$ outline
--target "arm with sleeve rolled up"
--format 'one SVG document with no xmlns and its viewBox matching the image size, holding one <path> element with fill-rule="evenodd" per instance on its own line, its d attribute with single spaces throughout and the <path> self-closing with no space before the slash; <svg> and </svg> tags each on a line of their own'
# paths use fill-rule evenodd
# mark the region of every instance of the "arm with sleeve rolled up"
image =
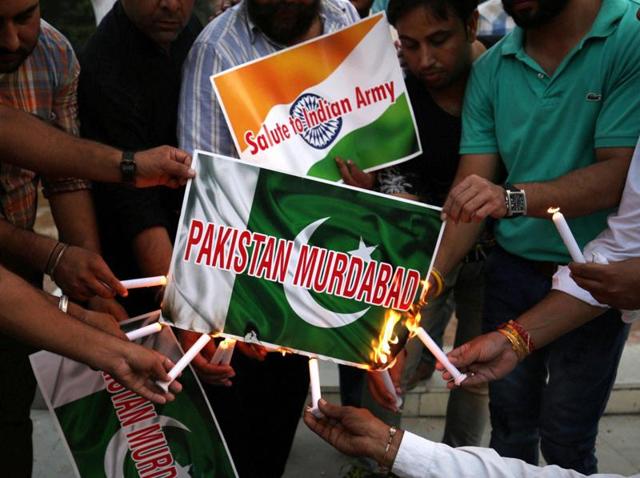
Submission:
<svg viewBox="0 0 640 478">
<path fill-rule="evenodd" d="M 21 341 L 85 363 L 93 368 L 104 370 L 126 387 L 146 398 L 160 404 L 173 399 L 173 393 L 161 393 L 153 387 L 152 380 L 168 380 L 167 372 L 173 365 L 170 360 L 159 353 L 110 335 L 65 314 L 52 305 L 43 294 L 12 273 L 0 266 L 0 331 Z M 172 387 L 172 392 L 178 392 L 182 388 L 179 384 Z"/>
<path fill-rule="evenodd" d="M 26 113 L 0 105 L 0 155 L 4 162 L 12 164 L 53 177 L 60 176 L 71 176 L 97 181 L 118 183 L 122 181 L 120 166 L 123 151 L 99 143 L 75 137 L 57 129 Z M 195 175 L 190 167 L 191 157 L 181 150 L 167 145 L 135 153 L 137 167 L 135 185 L 141 187 L 164 185 L 171 187 L 179 187 Z"/>
</svg>

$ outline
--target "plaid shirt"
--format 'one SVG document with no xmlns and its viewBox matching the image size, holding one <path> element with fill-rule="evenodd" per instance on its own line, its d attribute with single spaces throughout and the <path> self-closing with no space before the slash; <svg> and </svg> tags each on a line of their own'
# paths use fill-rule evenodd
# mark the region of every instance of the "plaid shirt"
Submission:
<svg viewBox="0 0 640 478">
<path fill-rule="evenodd" d="M 41 20 L 41 30 L 38 42 L 32 53 L 15 72 L 0 75 L 0 103 L 32 114 L 76 136 L 79 130 L 77 104 L 77 84 L 80 67 L 71 46 L 64 36 L 43 20 Z M 18 227 L 32 229 L 36 217 L 38 176 L 33 172 L 15 166 L 2 163 L 0 157 L 0 216 Z M 90 183 L 76 179 L 58 179 L 54 181 L 43 181 L 47 195 L 90 188 Z"/>
</svg>

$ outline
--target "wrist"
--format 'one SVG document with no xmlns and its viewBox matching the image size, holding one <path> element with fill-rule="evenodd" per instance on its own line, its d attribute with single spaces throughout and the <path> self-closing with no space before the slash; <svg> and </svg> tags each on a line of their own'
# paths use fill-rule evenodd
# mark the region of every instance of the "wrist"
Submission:
<svg viewBox="0 0 640 478">
<path fill-rule="evenodd" d="M 385 438 L 384 445 L 381 457 L 377 460 L 380 466 L 382 472 L 390 473 L 392 469 L 402 440 L 403 430 L 393 427 L 389 427 Z"/>
<path fill-rule="evenodd" d="M 527 199 L 525 191 L 508 182 L 503 185 L 504 194 L 505 218 L 512 218 L 527 215 Z"/>
</svg>

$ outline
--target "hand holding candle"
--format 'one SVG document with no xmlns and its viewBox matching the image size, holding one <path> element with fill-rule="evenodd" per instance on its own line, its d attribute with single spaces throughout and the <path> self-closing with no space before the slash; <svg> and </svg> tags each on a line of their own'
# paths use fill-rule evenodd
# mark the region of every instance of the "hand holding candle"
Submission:
<svg viewBox="0 0 640 478">
<path fill-rule="evenodd" d="M 383 370 L 379 372 L 383 380 L 385 387 L 390 394 L 394 397 L 396 407 L 398 410 L 402 407 L 403 401 L 401 397 L 399 397 L 396 391 L 396 388 L 392 380 L 389 370 Z"/>
<path fill-rule="evenodd" d="M 217 348 L 216 351 L 210 361 L 211 365 L 229 365 L 231 361 L 236 343 L 236 340 L 227 338 L 220 343 Z"/>
<path fill-rule="evenodd" d="M 159 387 L 166 392 L 168 391 L 170 383 L 178 377 L 181 372 L 185 369 L 196 356 L 207 344 L 211 340 L 211 336 L 207 334 L 202 334 L 198 340 L 194 344 L 175 365 L 168 373 L 171 378 L 171 380 L 167 382 L 155 382 Z"/>
<path fill-rule="evenodd" d="M 586 262 L 582 252 L 569 227 L 567 222 L 559 208 L 549 208 L 547 212 L 552 215 L 552 220 L 556 227 L 560 235 L 574 262 L 580 263 L 584 263 Z"/>
</svg>

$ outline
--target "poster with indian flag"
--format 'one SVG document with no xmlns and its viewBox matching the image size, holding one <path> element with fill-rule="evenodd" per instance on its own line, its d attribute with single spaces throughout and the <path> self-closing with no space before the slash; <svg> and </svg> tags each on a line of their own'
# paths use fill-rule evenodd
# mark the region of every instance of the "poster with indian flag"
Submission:
<svg viewBox="0 0 640 478">
<path fill-rule="evenodd" d="M 197 151 L 192 165 L 198 174 L 187 186 L 167 285 L 163 301 L 163 319 L 183 329 L 216 334 L 356 366 L 378 368 L 388 364 L 402 347 L 402 332 L 407 330 L 396 312 L 407 311 L 418 297 L 441 235 L 442 225 L 439 208 L 315 178 L 298 176 L 260 167 L 247 162 Z"/>
<path fill-rule="evenodd" d="M 380 13 L 345 28 L 212 76 L 211 80 L 241 159 L 269 168 L 332 180 L 340 180 L 340 175 L 335 163 L 335 157 L 351 160 L 363 170 L 372 171 L 407 160 L 422 153 L 413 114 L 396 51 L 385 15 Z"/>
</svg>

